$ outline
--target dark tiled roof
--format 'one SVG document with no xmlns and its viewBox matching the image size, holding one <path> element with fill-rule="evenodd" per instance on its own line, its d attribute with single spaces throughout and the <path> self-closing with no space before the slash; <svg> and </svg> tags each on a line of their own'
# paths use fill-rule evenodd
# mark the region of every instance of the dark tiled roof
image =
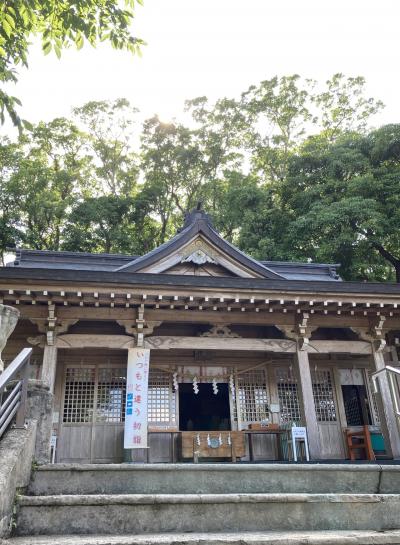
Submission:
<svg viewBox="0 0 400 545">
<path fill-rule="evenodd" d="M 284 262 L 262 261 L 263 264 L 278 273 L 286 279 L 299 280 L 319 280 L 323 281 L 334 280 L 341 280 L 340 276 L 338 275 L 337 270 L 340 266 L 339 264 L 304 263 L 298 262 Z"/>
<path fill-rule="evenodd" d="M 126 265 L 133 264 L 137 259 L 140 263 L 140 256 L 136 256 L 121 254 L 94 254 L 79 252 L 59 252 L 18 249 L 15 261 L 8 264 L 9 267 L 48 269 L 59 269 L 101 271 L 115 271 L 119 269 L 123 272 Z M 262 261 L 261 264 L 286 279 L 316 281 L 314 280 L 322 281 L 341 280 L 336 271 L 337 265 L 310 263 L 284 262 Z"/>
<path fill-rule="evenodd" d="M 280 279 L 223 277 L 198 276 L 118 272 L 110 271 L 75 270 L 39 268 L 1 267 L 0 272 L 0 279 L 9 280 L 25 280 L 27 284 L 39 281 L 60 282 L 98 283 L 125 286 L 183 287 L 204 288 L 211 288 L 216 287 L 230 289 L 246 289 L 254 291 L 270 290 L 280 292 L 298 291 L 315 293 L 372 294 L 383 294 L 400 296 L 400 284 L 365 282 L 312 281 Z"/>
<path fill-rule="evenodd" d="M 187 216 L 182 230 L 175 235 L 172 239 L 145 255 L 118 269 L 120 271 L 138 272 L 164 258 L 173 252 L 191 241 L 196 235 L 201 234 L 223 252 L 227 254 L 234 260 L 255 273 L 265 278 L 282 278 L 280 275 L 264 265 L 260 262 L 248 256 L 231 244 L 222 238 L 219 234 L 212 226 L 209 216 L 203 210 L 194 210 Z"/>
<path fill-rule="evenodd" d="M 96 254 L 80 252 L 58 251 L 48 251 L 17 249 L 15 261 L 7 266 L 36 268 L 59 269 L 87 270 L 100 271 L 113 271 L 139 257 L 125 254 L 112 254 L 102 253 Z"/>
<path fill-rule="evenodd" d="M 163 259 L 193 239 L 196 235 L 201 234 L 224 253 L 243 266 L 264 278 L 286 280 L 325 281 L 340 280 L 336 272 L 337 265 L 264 261 L 258 261 L 243 253 L 230 243 L 223 239 L 214 228 L 210 218 L 204 211 L 197 209 L 187 215 L 182 229 L 170 240 L 143 256 L 135 256 L 123 254 L 94 254 L 81 252 L 28 250 L 18 249 L 15 261 L 7 266 L 12 267 L 36 269 L 87 271 L 111 271 L 125 273 L 132 273 L 139 272 Z"/>
</svg>

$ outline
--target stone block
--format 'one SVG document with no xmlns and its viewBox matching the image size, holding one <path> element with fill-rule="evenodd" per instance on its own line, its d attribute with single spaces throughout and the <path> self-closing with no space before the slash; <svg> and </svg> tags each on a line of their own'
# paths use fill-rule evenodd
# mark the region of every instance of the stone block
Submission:
<svg viewBox="0 0 400 545">
<path fill-rule="evenodd" d="M 15 496 L 18 489 L 24 489 L 28 486 L 31 473 L 32 461 L 34 457 L 37 423 L 31 420 L 25 429 L 11 429 L 1 438 L 0 446 L 0 537 L 5 537 L 9 535 L 11 528 L 10 526 L 12 521 Z"/>
</svg>

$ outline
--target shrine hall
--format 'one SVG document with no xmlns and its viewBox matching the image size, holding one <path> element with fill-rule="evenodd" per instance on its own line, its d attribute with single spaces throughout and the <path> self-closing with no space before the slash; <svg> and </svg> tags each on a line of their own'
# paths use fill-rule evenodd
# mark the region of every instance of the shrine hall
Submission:
<svg viewBox="0 0 400 545">
<path fill-rule="evenodd" d="M 342 281 L 338 264 L 259 261 L 247 255 L 220 236 L 207 213 L 198 208 L 187 215 L 183 225 L 171 240 L 143 256 L 27 250 L 17 249 L 14 261 L 0 269 L 0 302 L 18 309 L 21 315 L 2 355 L 7 366 L 23 348 L 32 347 L 29 371 L 32 380 L 43 381 L 53 397 L 48 436 L 49 459 L 56 463 L 188 462 L 208 460 L 226 462 L 301 460 L 395 459 L 400 457 L 399 411 L 395 401 L 399 386 L 400 288 L 398 284 Z M 393 368 L 393 377 L 385 371 Z M 292 431 L 298 430 L 298 442 Z"/>
</svg>

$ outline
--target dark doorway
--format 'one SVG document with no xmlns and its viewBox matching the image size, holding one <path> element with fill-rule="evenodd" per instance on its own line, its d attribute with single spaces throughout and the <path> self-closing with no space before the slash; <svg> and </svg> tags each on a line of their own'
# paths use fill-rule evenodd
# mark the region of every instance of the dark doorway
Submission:
<svg viewBox="0 0 400 545">
<path fill-rule="evenodd" d="M 348 426 L 353 426 L 372 425 L 372 420 L 368 400 L 366 388 L 362 385 L 342 385 L 342 390 L 347 423 Z"/>
<path fill-rule="evenodd" d="M 230 415 L 229 394 L 228 384 L 224 383 L 218 383 L 218 393 L 214 395 L 212 385 L 208 383 L 198 384 L 199 390 L 199 394 L 194 393 L 192 384 L 179 384 L 179 419 L 181 431 L 204 431 L 227 430 L 231 429 Z"/>
</svg>

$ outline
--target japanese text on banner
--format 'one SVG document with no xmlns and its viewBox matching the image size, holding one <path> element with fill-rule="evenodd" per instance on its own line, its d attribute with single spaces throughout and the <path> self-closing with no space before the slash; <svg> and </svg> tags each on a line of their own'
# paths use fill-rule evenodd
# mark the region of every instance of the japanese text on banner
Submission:
<svg viewBox="0 0 400 545">
<path fill-rule="evenodd" d="M 128 361 L 127 374 L 126 397 L 124 443 L 124 449 L 147 448 L 147 436 L 148 418 L 147 403 L 150 349 L 141 348 L 128 349 Z"/>
</svg>

